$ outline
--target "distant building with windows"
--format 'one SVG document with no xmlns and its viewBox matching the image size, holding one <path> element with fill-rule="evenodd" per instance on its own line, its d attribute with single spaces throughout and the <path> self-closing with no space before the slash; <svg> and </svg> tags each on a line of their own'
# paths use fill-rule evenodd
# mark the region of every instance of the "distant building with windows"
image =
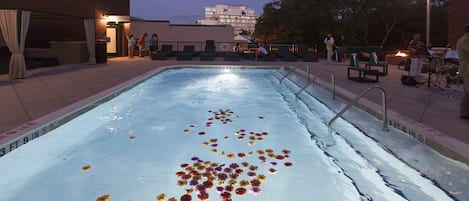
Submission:
<svg viewBox="0 0 469 201">
<path fill-rule="evenodd" d="M 202 25 L 231 25 L 234 29 L 234 34 L 240 34 L 243 30 L 251 33 L 254 31 L 258 16 L 256 16 L 254 11 L 252 7 L 241 5 L 233 5 L 217 4 L 213 7 L 205 7 L 205 19 L 199 20 L 198 19 L 197 24 Z"/>
</svg>

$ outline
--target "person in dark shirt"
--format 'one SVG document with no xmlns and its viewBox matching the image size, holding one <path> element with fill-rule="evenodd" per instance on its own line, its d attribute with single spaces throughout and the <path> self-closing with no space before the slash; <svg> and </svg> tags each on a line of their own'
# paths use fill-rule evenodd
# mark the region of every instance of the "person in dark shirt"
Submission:
<svg viewBox="0 0 469 201">
<path fill-rule="evenodd" d="M 337 54 L 338 59 L 336 60 L 339 62 L 343 61 L 344 59 L 345 61 L 344 56 L 344 52 L 345 38 L 344 34 L 340 34 L 337 38 L 335 42 Z"/>
</svg>

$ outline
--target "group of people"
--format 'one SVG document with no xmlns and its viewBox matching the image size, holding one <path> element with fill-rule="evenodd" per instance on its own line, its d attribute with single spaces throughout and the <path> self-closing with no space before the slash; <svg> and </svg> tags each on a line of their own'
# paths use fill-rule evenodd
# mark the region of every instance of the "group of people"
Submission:
<svg viewBox="0 0 469 201">
<path fill-rule="evenodd" d="M 330 35 L 330 33 L 325 37 L 324 42 L 326 48 L 327 56 L 327 61 L 330 62 L 332 61 L 332 58 L 334 54 L 334 51 L 336 51 L 336 61 L 339 62 L 343 61 L 344 59 L 344 50 L 345 38 L 344 34 L 340 34 L 338 38 L 336 40 L 331 33 Z"/>
<path fill-rule="evenodd" d="M 138 39 L 135 39 L 133 35 L 129 33 L 128 35 L 127 33 L 128 50 L 128 54 L 129 58 L 134 58 L 134 51 L 138 46 L 138 56 L 143 57 L 148 42 L 149 52 L 149 56 L 153 55 L 158 49 L 158 36 L 156 33 L 152 34 L 152 35 L 148 41 L 146 40 L 148 34 L 146 33 L 141 34 Z"/>
<path fill-rule="evenodd" d="M 458 53 L 459 67 L 458 71 L 463 80 L 464 84 L 464 90 L 460 105 L 460 119 L 469 119 L 469 24 L 464 25 L 465 34 L 457 41 L 456 48 Z M 408 45 L 408 50 L 410 51 L 411 63 L 409 71 L 409 76 L 413 77 L 417 77 L 421 75 L 423 64 L 423 58 L 428 57 L 429 55 L 428 50 L 421 38 L 421 34 L 415 34 L 411 40 Z"/>
</svg>

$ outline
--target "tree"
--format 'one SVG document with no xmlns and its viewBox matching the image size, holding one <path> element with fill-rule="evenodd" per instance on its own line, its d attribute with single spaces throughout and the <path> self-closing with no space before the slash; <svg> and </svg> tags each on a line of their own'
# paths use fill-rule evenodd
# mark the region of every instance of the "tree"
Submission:
<svg viewBox="0 0 469 201">
<path fill-rule="evenodd" d="M 372 44 L 392 47 L 405 45 L 412 34 L 425 32 L 425 16 L 426 0 L 312 0 L 306 1 L 302 0 L 276 0 L 265 5 L 263 14 L 259 19 L 253 35 L 265 42 L 272 43 L 303 43 L 323 47 L 322 40 L 325 34 L 330 33 L 344 33 L 347 39 L 348 45 L 368 45 Z M 448 0 L 432 0 L 432 41 L 445 42 L 447 37 L 447 30 Z"/>
</svg>

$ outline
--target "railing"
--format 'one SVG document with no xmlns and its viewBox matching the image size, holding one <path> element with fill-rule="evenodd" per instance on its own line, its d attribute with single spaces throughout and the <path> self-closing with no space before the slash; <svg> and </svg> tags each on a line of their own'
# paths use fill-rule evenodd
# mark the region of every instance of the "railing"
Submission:
<svg viewBox="0 0 469 201">
<path fill-rule="evenodd" d="M 289 66 L 286 68 L 289 68 L 291 70 L 285 74 L 279 81 L 281 84 L 283 80 L 295 71 L 293 69 L 292 70 L 293 66 Z"/>
<path fill-rule="evenodd" d="M 303 87 L 296 93 L 295 94 L 296 97 L 303 91 L 310 86 L 315 83 L 316 80 L 323 74 L 327 72 L 330 72 L 331 74 L 332 85 L 333 95 L 333 99 L 335 99 L 336 95 L 335 79 L 335 75 L 334 71 L 330 70 L 326 70 L 322 71 L 316 75 L 313 79 L 314 80 L 309 81 L 309 66 L 307 66 L 308 80 L 307 84 Z"/>
<path fill-rule="evenodd" d="M 387 122 L 388 122 L 387 111 L 386 94 L 385 90 L 381 87 L 377 86 L 373 86 L 364 91 L 363 93 L 358 96 L 350 103 L 331 119 L 328 123 L 328 131 L 330 135 L 332 134 L 331 131 L 331 127 L 334 122 L 340 117 L 349 109 L 355 104 L 357 103 L 360 98 L 361 98 L 369 92 L 374 89 L 377 89 L 381 91 L 382 93 L 382 99 L 383 127 L 383 131 L 388 131 L 388 127 Z"/>
</svg>

